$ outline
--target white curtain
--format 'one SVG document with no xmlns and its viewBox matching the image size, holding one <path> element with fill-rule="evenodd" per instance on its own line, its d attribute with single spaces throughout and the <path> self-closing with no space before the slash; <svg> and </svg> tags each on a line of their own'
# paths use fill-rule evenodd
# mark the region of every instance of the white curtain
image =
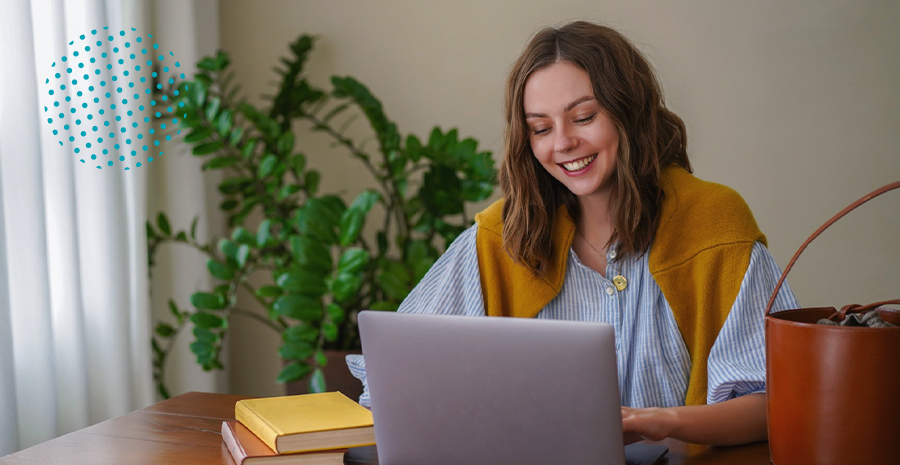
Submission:
<svg viewBox="0 0 900 465">
<path fill-rule="evenodd" d="M 75 87 L 55 90 L 55 98 L 49 98 L 47 81 L 67 66 L 59 60 L 80 50 L 86 59 L 85 45 L 113 31 L 126 31 L 133 36 L 153 34 L 165 51 L 173 51 L 187 75 L 199 56 L 213 52 L 217 42 L 217 0 L 179 1 L 121 0 L 0 0 L 0 151 L 0 456 L 156 402 L 152 378 L 150 340 L 154 320 L 165 311 L 166 294 L 150 302 L 144 221 L 161 208 L 178 221 L 206 211 L 209 184 L 190 157 L 179 157 L 176 142 L 159 148 L 173 152 L 125 172 L 117 156 L 131 157 L 129 149 L 113 149 L 111 140 L 95 145 L 92 152 L 107 148 L 110 153 L 93 162 L 80 139 L 68 141 L 92 123 L 64 130 L 47 121 L 76 108 Z M 179 357 L 169 364 L 173 395 L 190 389 L 213 391 L 223 389 L 222 377 L 200 373 L 189 357 Z M 208 284 L 195 263 L 181 267 L 192 276 L 189 280 L 173 271 L 180 268 L 164 256 L 165 273 L 156 272 L 154 288 L 189 294 Z M 124 129 L 130 107 L 124 104 L 106 114 L 124 118 L 112 124 L 110 130 Z M 125 66 L 112 61 L 110 70 L 99 68 L 95 80 L 121 76 Z M 115 98 L 98 95 L 98 102 L 88 101 L 83 113 L 109 107 Z M 139 121 L 135 130 L 146 134 L 152 123 Z M 198 229 L 200 237 L 207 235 L 207 214 Z M 150 68 L 146 67 L 132 76 L 150 78 Z M 95 165 L 109 160 L 118 166 L 96 169 Z M 190 282 L 189 290 L 165 283 Z M 111 40 L 91 53 L 112 48 Z"/>
</svg>

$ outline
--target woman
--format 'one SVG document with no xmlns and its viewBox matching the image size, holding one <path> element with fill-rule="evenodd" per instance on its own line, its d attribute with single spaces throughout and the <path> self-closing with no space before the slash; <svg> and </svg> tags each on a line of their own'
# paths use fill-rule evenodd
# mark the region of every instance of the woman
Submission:
<svg viewBox="0 0 900 465">
<path fill-rule="evenodd" d="M 585 22 L 575 22 L 557 29 L 547 28 L 536 34 L 515 64 L 507 82 L 505 155 L 498 175 L 504 198 L 476 216 L 476 225 L 462 233 L 401 305 L 400 312 L 530 317 L 607 322 L 615 328 L 623 427 L 630 440 L 674 438 L 689 442 L 721 445 L 746 443 L 766 439 L 763 309 L 780 273 L 746 204 L 734 190 L 694 178 L 687 154 L 685 128 L 680 118 L 664 107 L 658 82 L 645 58 L 618 31 Z M 779 293 L 775 309 L 799 307 L 787 287 Z M 364 360 L 348 356 L 351 371 L 365 383 Z"/>
</svg>

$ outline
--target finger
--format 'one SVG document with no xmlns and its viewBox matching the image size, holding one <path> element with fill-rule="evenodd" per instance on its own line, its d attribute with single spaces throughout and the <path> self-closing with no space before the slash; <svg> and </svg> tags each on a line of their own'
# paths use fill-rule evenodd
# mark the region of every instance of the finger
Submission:
<svg viewBox="0 0 900 465">
<path fill-rule="evenodd" d="M 630 432 L 624 432 L 623 435 L 623 444 L 626 445 L 633 443 L 638 442 L 644 439 L 641 435 L 636 433 Z"/>
</svg>

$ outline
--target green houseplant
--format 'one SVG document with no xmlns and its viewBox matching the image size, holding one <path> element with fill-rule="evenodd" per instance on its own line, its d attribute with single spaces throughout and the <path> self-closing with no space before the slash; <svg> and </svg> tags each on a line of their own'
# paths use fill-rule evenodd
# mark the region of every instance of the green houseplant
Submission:
<svg viewBox="0 0 900 465">
<path fill-rule="evenodd" d="M 393 311 L 449 244 L 472 221 L 466 214 L 466 203 L 483 200 L 491 196 L 497 178 L 490 152 L 481 151 L 473 138 L 460 139 L 456 129 L 444 132 L 436 126 L 426 141 L 410 134 L 404 138 L 368 89 L 352 77 L 331 77 L 331 91 L 317 88 L 308 81 L 302 70 L 315 41 L 305 34 L 290 44 L 290 57 L 281 59 L 280 85 L 263 110 L 236 98 L 240 89 L 232 84 L 228 55 L 223 52 L 200 60 L 194 80 L 169 85 L 160 90 L 190 131 L 184 138 L 194 155 L 207 158 L 202 169 L 225 169 L 227 173 L 218 190 L 226 197 L 219 207 L 228 214 L 231 236 L 200 244 L 195 237 L 197 218 L 187 230 L 174 231 L 164 212 L 146 226 L 151 270 L 156 250 L 168 243 L 182 243 L 208 255 L 207 269 L 221 284 L 190 296 L 191 308 L 180 308 L 170 299 L 171 319 L 156 324 L 153 340 L 154 377 L 160 396 L 168 398 L 163 369 L 174 339 L 192 322 L 194 339 L 190 347 L 204 371 L 224 368 L 219 355 L 233 315 L 242 313 L 281 334 L 282 342 L 278 354 L 286 363 L 277 380 L 283 383 L 307 377 L 310 392 L 324 392 L 327 383 L 322 373 L 327 349 L 360 349 L 355 314 L 362 309 Z M 349 202 L 339 196 L 318 194 L 319 172 L 306 168 L 306 156 L 296 150 L 292 123 L 305 120 L 313 130 L 325 133 L 370 172 L 379 189 L 365 190 Z M 378 146 L 374 153 L 346 135 L 346 130 L 360 114 L 369 122 Z M 369 240 L 361 234 L 371 209 L 378 203 L 384 210 L 384 219 Z M 237 289 L 244 288 L 267 310 L 264 314 L 238 307 Z M 248 215 L 258 210 L 263 217 L 257 228 L 248 227 Z M 263 272 L 268 284 L 254 287 L 249 278 Z"/>
</svg>

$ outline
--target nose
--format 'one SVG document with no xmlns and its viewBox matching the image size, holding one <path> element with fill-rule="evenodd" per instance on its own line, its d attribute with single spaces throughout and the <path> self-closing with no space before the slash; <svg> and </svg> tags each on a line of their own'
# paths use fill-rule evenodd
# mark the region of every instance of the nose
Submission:
<svg viewBox="0 0 900 465">
<path fill-rule="evenodd" d="M 578 139 L 575 135 L 572 127 L 566 124 L 558 125 L 558 130 L 555 131 L 554 148 L 555 151 L 561 153 L 566 153 L 578 146 Z"/>
</svg>

